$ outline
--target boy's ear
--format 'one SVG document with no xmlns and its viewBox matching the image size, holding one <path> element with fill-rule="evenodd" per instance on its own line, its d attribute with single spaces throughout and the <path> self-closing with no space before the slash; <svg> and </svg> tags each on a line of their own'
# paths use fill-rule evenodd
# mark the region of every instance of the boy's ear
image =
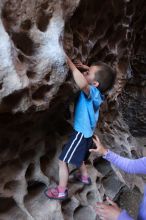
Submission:
<svg viewBox="0 0 146 220">
<path fill-rule="evenodd" d="M 93 84 L 96 88 L 97 87 L 99 86 L 99 82 L 98 81 L 94 81 Z"/>
</svg>

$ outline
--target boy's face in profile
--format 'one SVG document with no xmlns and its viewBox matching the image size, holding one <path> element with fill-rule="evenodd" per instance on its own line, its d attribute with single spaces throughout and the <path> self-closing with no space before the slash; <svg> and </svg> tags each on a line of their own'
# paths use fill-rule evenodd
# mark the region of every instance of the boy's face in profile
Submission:
<svg viewBox="0 0 146 220">
<path fill-rule="evenodd" d="M 84 76 L 89 84 L 94 85 L 96 87 L 100 86 L 99 85 L 99 82 L 95 80 L 95 74 L 97 74 L 100 69 L 100 66 L 92 66 L 89 68 L 90 69 L 84 72 L 83 73 Z"/>
</svg>

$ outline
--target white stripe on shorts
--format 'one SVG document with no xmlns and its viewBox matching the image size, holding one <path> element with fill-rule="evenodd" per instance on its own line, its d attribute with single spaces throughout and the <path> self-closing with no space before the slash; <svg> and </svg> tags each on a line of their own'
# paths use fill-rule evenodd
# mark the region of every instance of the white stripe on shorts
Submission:
<svg viewBox="0 0 146 220">
<path fill-rule="evenodd" d="M 82 134 L 79 140 L 79 141 L 76 145 L 69 159 L 68 158 L 68 163 L 69 163 L 76 149 L 80 143 L 82 139 L 83 135 L 84 134 Z"/>
<path fill-rule="evenodd" d="M 67 151 L 65 156 L 64 157 L 63 161 L 65 161 L 65 160 L 69 153 L 77 138 L 78 138 L 79 132 L 76 134 L 76 136 L 69 148 L 68 151 Z"/>
</svg>

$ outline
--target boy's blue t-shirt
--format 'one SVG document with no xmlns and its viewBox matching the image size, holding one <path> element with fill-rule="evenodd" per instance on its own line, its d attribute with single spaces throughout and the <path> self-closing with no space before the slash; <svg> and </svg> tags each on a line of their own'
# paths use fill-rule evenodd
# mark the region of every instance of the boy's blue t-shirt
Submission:
<svg viewBox="0 0 146 220">
<path fill-rule="evenodd" d="M 74 129 L 79 132 L 83 133 L 84 137 L 87 138 L 91 137 L 93 134 L 96 127 L 96 124 L 98 120 L 99 116 L 99 108 L 102 103 L 104 100 L 104 95 L 102 95 L 100 91 L 94 86 L 90 86 L 90 93 L 88 97 L 83 91 L 81 91 L 75 106 L 74 121 Z"/>
</svg>

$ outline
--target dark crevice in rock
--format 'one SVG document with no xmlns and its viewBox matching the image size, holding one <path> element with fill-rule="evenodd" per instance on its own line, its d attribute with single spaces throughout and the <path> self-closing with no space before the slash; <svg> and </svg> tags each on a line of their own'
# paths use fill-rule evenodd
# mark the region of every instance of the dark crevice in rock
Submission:
<svg viewBox="0 0 146 220">
<path fill-rule="evenodd" d="M 52 17 L 52 13 L 50 14 L 45 14 L 45 12 L 41 11 L 40 11 L 38 15 L 37 22 L 37 26 L 40 31 L 45 32 L 47 29 L 48 24 L 49 26 L 49 22 Z"/>
<path fill-rule="evenodd" d="M 12 39 L 16 47 L 19 49 L 25 54 L 30 56 L 31 55 L 34 53 L 34 43 L 30 37 L 29 37 L 27 33 L 23 32 L 18 32 L 20 33 L 12 33 Z"/>
<path fill-rule="evenodd" d="M 0 197 L 0 205 L 1 203 L 0 208 L 0 213 L 2 213 L 9 210 L 10 209 L 16 205 L 15 200 L 14 202 L 13 198 L 8 198 Z"/>
</svg>

